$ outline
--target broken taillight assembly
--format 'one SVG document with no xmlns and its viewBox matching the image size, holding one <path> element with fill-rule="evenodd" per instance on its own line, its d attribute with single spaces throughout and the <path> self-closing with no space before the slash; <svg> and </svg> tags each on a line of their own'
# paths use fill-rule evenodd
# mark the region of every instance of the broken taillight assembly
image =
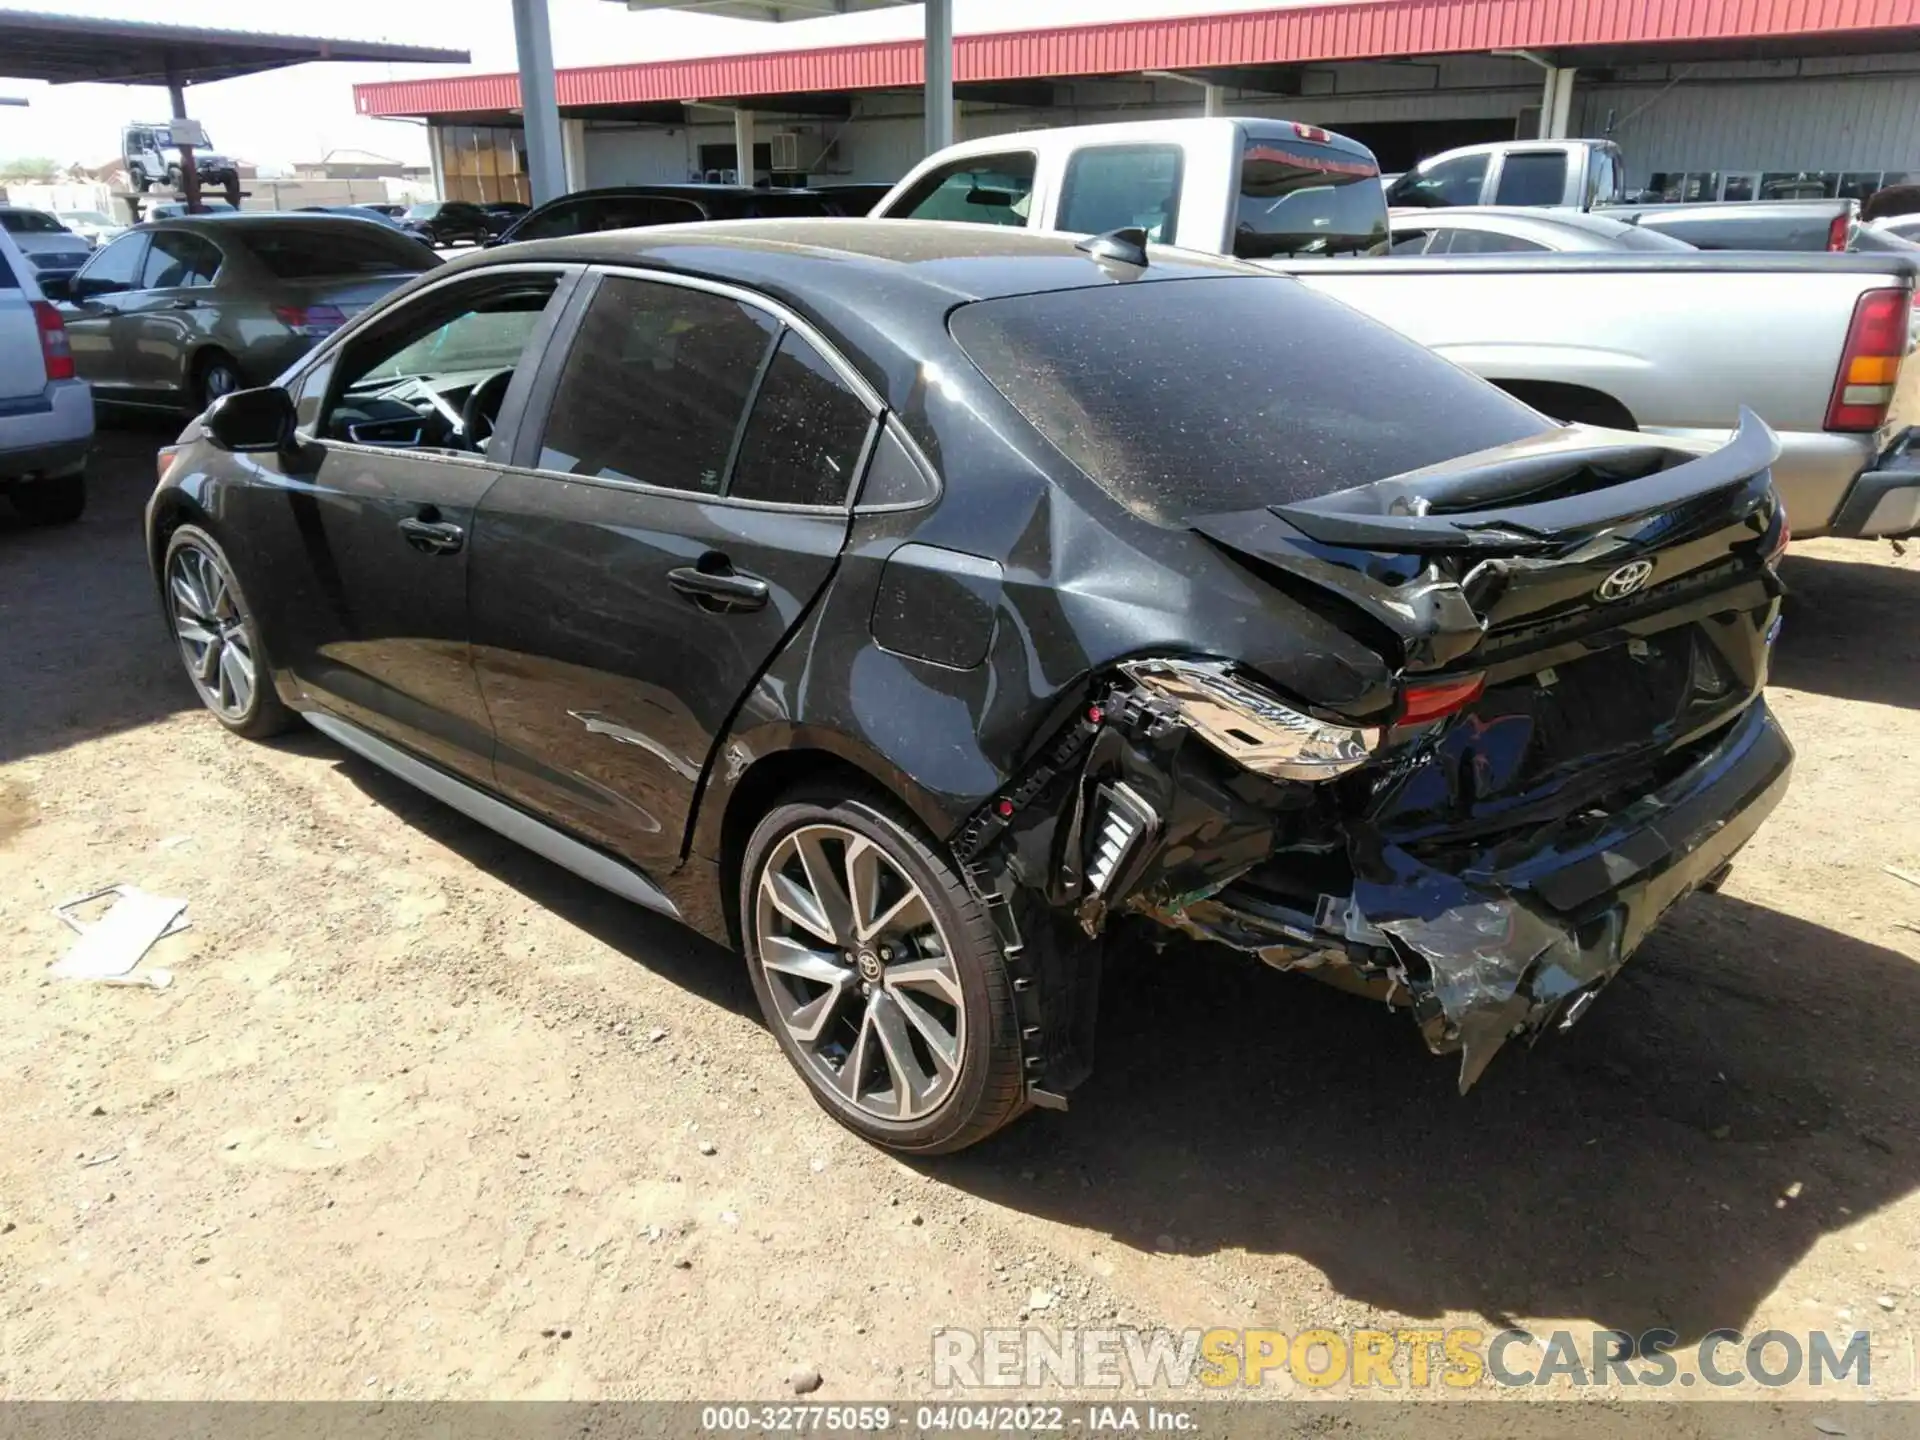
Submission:
<svg viewBox="0 0 1920 1440">
<path fill-rule="evenodd" d="M 1240 677 L 1229 664 L 1209 661 L 1151 660 L 1130 662 L 1121 667 L 1128 676 L 1151 693 L 1172 704 L 1187 727 L 1222 754 L 1252 772 L 1280 779 L 1319 781 L 1347 773 L 1371 760 L 1382 736 L 1379 729 L 1326 722 L 1287 706 L 1265 689 Z"/>
<path fill-rule="evenodd" d="M 1425 723 L 1459 711 L 1477 700 L 1485 690 L 1485 676 L 1480 674 L 1408 686 L 1402 692 L 1396 723 L 1408 725 Z"/>
</svg>

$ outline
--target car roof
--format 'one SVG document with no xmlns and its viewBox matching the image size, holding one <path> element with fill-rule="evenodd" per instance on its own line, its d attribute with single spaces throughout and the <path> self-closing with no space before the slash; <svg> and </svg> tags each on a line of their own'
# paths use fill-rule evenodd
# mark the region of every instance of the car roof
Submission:
<svg viewBox="0 0 1920 1440">
<path fill-rule="evenodd" d="M 1577 211 L 1505 206 L 1441 207 L 1395 206 L 1389 212 L 1391 224 L 1408 228 L 1446 226 L 1483 229 L 1519 235 L 1530 231 L 1570 231 L 1612 239 L 1637 228 L 1620 219 Z"/>
<path fill-rule="evenodd" d="M 354 233 L 363 233 L 368 221 L 361 217 L 326 212 L 306 211 L 268 212 L 218 211 L 209 213 L 159 216 L 131 229 L 146 230 L 161 227 L 192 230 L 211 225 L 223 233 L 248 230 L 266 230 L 278 228 L 325 229 L 336 227 L 354 227 Z"/>
<path fill-rule="evenodd" d="M 1090 144 L 1129 141 L 1199 143 L 1233 133 L 1259 139 L 1282 140 L 1295 145 L 1305 140 L 1371 159 L 1372 151 L 1352 138 L 1321 126 L 1308 127 L 1326 136 L 1302 137 L 1293 120 L 1258 117 L 1207 117 L 1114 122 L 1003 133 L 959 142 L 937 153 L 938 157 L 963 158 L 1016 151 L 1050 154 L 1078 149 Z"/>
<path fill-rule="evenodd" d="M 821 218 L 717 221 L 600 232 L 510 244 L 465 255 L 432 272 L 435 283 L 527 261 L 626 266 L 734 284 L 782 303 L 818 327 L 894 406 L 906 404 L 927 363 L 951 363 L 953 347 L 945 326 L 954 307 L 974 301 L 1053 291 L 1233 275 L 1293 283 L 1232 258 L 1151 246 L 1146 269 L 1098 260 L 1076 247 L 1075 237 L 1010 227 L 889 219 Z"/>
<path fill-rule="evenodd" d="M 664 183 L 604 187 L 575 191 L 556 198 L 552 203 L 584 199 L 660 196 L 693 198 L 736 197 L 763 195 L 807 195 L 817 193 L 807 188 L 763 187 L 721 183 L 687 182 L 668 182 Z"/>
</svg>

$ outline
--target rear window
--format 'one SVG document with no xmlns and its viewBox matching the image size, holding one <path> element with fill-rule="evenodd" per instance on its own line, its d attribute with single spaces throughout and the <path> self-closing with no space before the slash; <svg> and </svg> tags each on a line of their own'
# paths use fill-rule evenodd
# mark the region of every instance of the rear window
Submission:
<svg viewBox="0 0 1920 1440">
<path fill-rule="evenodd" d="M 1175 528 L 1196 517 L 1309 499 L 1519 439 L 1551 428 L 1544 417 L 1388 328 L 1280 276 L 1171 280 L 1039 294 L 972 303 L 954 312 L 950 331 L 970 359 L 1040 432 L 1120 504 L 1151 523 Z"/>
<path fill-rule="evenodd" d="M 1385 252 L 1388 235 L 1386 204 L 1377 166 L 1370 158 L 1303 140 L 1293 142 L 1248 135 L 1243 153 L 1234 245 L 1235 255 L 1251 259 Z"/>
<path fill-rule="evenodd" d="M 244 246 L 271 274 L 282 279 L 308 279 L 373 274 L 418 273 L 435 267 L 438 261 L 431 251 L 402 233 L 375 226 L 346 222 L 306 227 L 279 227 L 246 232 Z"/>
</svg>

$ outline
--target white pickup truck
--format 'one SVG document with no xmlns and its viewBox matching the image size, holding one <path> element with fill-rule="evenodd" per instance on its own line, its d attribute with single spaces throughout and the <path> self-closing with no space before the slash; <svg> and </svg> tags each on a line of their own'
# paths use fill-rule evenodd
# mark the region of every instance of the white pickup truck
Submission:
<svg viewBox="0 0 1920 1440">
<path fill-rule="evenodd" d="M 930 156 L 900 181 L 871 214 L 1105 233 L 1238 256 L 1277 268 L 1411 336 L 1557 418 L 1722 441 L 1745 404 L 1777 431 L 1783 450 L 1773 472 L 1797 533 L 1897 537 L 1920 532 L 1920 444 L 1908 458 L 1909 428 L 1920 423 L 1920 365 L 1910 365 L 1912 296 L 1920 266 L 1898 254 L 1511 254 L 1398 258 L 1385 255 L 1386 211 L 1375 158 L 1360 145 L 1324 130 L 1281 120 L 1212 118 L 1048 129 L 967 141 Z"/>
</svg>

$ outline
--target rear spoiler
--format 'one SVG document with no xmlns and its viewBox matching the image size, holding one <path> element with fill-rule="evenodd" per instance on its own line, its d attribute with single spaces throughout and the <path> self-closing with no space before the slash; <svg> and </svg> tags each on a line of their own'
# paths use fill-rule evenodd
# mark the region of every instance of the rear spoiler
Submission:
<svg viewBox="0 0 1920 1440">
<path fill-rule="evenodd" d="M 1311 539 L 1327 544 L 1396 551 L 1512 549 L 1623 525 L 1749 481 L 1772 465 L 1782 450 L 1776 435 L 1754 412 L 1743 406 L 1732 439 L 1716 451 L 1668 468 L 1653 469 L 1675 449 L 1650 437 L 1645 443 L 1591 444 L 1589 432 L 1573 426 L 1541 441 L 1503 447 L 1305 501 L 1270 507 L 1271 512 Z M 1585 467 L 1637 476 L 1561 498 L 1530 502 L 1523 498 Z M 1208 534 L 1209 520 L 1194 526 Z"/>
</svg>

